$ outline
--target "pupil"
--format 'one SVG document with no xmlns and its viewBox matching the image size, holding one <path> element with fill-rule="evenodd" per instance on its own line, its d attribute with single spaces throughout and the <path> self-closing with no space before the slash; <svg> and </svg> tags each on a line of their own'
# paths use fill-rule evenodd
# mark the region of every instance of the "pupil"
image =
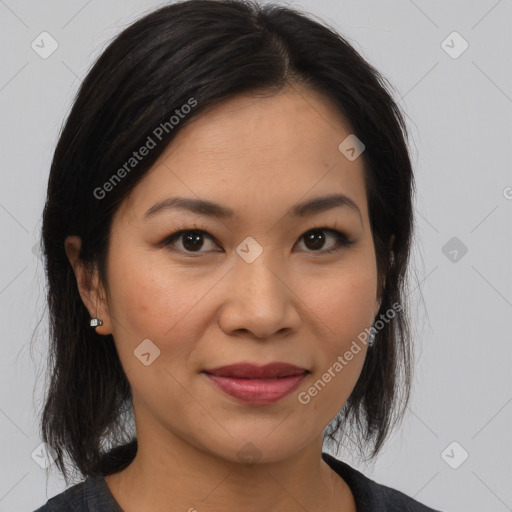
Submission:
<svg viewBox="0 0 512 512">
<path fill-rule="evenodd" d="M 315 249 L 320 249 L 322 248 L 325 241 L 325 238 L 322 232 L 311 232 L 305 237 L 306 239 L 305 241 L 307 245 L 309 243 L 307 242 L 312 242 L 312 247 L 309 247 Z"/>
<path fill-rule="evenodd" d="M 183 245 L 187 250 L 191 250 L 193 251 L 199 248 L 201 248 L 202 244 L 202 235 L 201 233 L 193 232 L 189 232 L 191 233 L 185 235 L 183 238 Z"/>
</svg>

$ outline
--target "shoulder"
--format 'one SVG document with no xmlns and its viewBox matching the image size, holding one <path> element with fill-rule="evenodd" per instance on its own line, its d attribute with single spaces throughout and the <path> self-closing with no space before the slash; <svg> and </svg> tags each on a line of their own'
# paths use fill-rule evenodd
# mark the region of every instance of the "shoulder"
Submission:
<svg viewBox="0 0 512 512">
<path fill-rule="evenodd" d="M 34 511 L 35 512 L 56 512 L 63 511 L 76 512 L 87 511 L 84 504 L 85 488 L 85 482 L 82 482 L 67 489 L 59 494 L 48 500 L 46 504 Z"/>
<path fill-rule="evenodd" d="M 441 512 L 436 509 L 431 508 L 421 503 L 398 490 L 377 483 L 369 479 L 368 480 L 371 486 L 373 486 L 375 492 L 380 492 L 383 500 L 387 508 L 386 510 L 394 511 L 421 512 Z"/>
<path fill-rule="evenodd" d="M 337 473 L 343 478 L 353 493 L 357 508 L 357 512 L 441 512 L 425 505 L 397 490 L 375 482 L 347 464 L 326 453 L 322 453 L 322 459 Z"/>
<path fill-rule="evenodd" d="M 86 480 L 71 487 L 50 499 L 47 503 L 33 512 L 123 512 L 117 503 L 110 492 L 102 474 L 94 474 L 86 478 Z"/>
</svg>

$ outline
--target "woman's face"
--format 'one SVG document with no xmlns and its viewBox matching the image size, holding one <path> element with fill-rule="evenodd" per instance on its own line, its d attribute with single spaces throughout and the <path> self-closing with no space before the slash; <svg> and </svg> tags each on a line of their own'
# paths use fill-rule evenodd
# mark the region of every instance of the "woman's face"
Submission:
<svg viewBox="0 0 512 512">
<path fill-rule="evenodd" d="M 359 377 L 366 351 L 363 343 L 350 361 L 343 357 L 359 334 L 370 327 L 378 310 L 376 261 L 367 208 L 362 159 L 348 160 L 337 147 L 351 132 L 325 100 L 310 91 L 288 89 L 278 95 L 262 99 L 244 95 L 222 103 L 184 128 L 116 213 L 112 227 L 107 264 L 109 314 L 103 314 L 104 325 L 96 329 L 99 334 L 112 333 L 123 368 L 131 385 L 138 434 L 164 447 L 179 440 L 197 449 L 233 462 L 247 457 L 270 463 L 288 457 L 321 439 L 324 430 L 346 401 Z M 237 396 L 225 392 L 203 371 L 237 363 L 251 363 L 259 366 L 281 361 L 308 371 L 301 376 L 271 383 L 218 378 Z M 340 193 L 354 202 L 329 208 L 305 208 L 301 215 L 295 212 L 297 205 Z M 196 211 L 175 207 L 154 208 L 158 203 L 178 198 L 215 203 L 219 208 Z M 165 244 L 169 236 L 180 230 L 202 230 L 195 234 L 186 233 Z M 344 246 L 330 229 L 339 231 L 354 244 Z M 277 400 L 280 392 L 293 384 L 297 387 Z M 345 362 L 340 371 L 335 364 L 340 356 Z M 331 378 L 318 382 L 331 368 Z M 212 215 L 222 209 L 233 215 Z"/>
</svg>

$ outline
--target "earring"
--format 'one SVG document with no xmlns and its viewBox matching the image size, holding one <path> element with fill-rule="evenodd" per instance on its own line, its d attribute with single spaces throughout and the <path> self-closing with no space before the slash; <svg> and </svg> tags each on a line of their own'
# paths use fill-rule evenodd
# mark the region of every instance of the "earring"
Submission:
<svg viewBox="0 0 512 512">
<path fill-rule="evenodd" d="M 92 318 L 90 321 L 90 326 L 95 328 L 95 327 L 103 325 L 103 321 L 101 319 L 97 318 Z"/>
<path fill-rule="evenodd" d="M 374 324 L 372 324 L 369 335 L 368 342 L 367 342 L 369 346 L 372 346 L 374 344 L 375 340 L 376 331 L 374 327 Z"/>
</svg>

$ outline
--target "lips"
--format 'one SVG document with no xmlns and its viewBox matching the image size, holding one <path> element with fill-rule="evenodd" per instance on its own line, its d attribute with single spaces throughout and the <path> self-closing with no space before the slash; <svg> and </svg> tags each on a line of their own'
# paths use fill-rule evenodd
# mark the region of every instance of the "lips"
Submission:
<svg viewBox="0 0 512 512">
<path fill-rule="evenodd" d="M 298 387 L 309 371 L 291 364 L 278 362 L 260 366 L 247 363 L 240 363 L 202 371 L 206 376 L 216 387 L 226 394 L 248 404 L 257 405 L 264 405 L 273 403 L 285 397 Z"/>
<path fill-rule="evenodd" d="M 307 370 L 287 363 L 276 362 L 262 366 L 246 363 L 241 363 L 204 370 L 205 374 L 206 373 L 223 377 L 230 377 L 244 379 L 266 379 L 287 377 L 299 375 L 307 372 Z"/>
</svg>

